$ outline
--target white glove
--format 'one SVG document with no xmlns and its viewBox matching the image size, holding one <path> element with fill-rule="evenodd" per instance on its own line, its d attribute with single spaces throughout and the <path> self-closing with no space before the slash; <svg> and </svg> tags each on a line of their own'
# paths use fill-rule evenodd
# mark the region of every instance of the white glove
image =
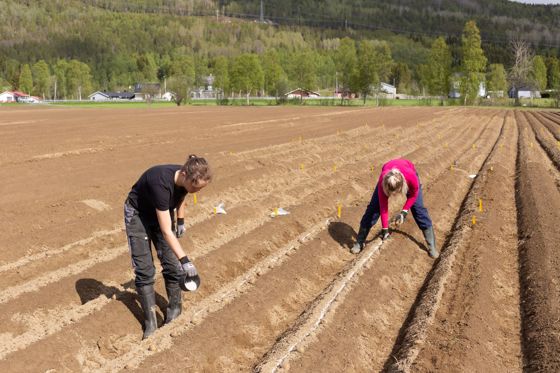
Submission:
<svg viewBox="0 0 560 373">
<path fill-rule="evenodd" d="M 185 256 L 186 257 L 181 258 L 180 260 L 183 271 L 190 277 L 193 277 L 198 275 L 197 269 L 196 268 L 192 262 Z"/>
<path fill-rule="evenodd" d="M 179 238 L 183 236 L 186 230 L 184 223 L 184 219 L 182 218 L 178 218 L 177 220 L 176 237 Z"/>
<path fill-rule="evenodd" d="M 399 225 L 403 224 L 405 220 L 408 213 L 408 211 L 406 210 L 402 210 L 401 212 L 394 217 L 392 221 L 393 221 L 394 224 Z"/>
</svg>

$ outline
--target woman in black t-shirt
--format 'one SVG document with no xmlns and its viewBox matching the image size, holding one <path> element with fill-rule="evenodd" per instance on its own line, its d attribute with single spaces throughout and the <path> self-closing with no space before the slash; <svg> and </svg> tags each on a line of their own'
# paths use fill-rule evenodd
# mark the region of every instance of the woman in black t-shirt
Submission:
<svg viewBox="0 0 560 373">
<path fill-rule="evenodd" d="M 213 179 L 207 160 L 191 154 L 184 165 L 159 165 L 146 170 L 132 187 L 124 206 L 125 225 L 132 262 L 135 273 L 135 284 L 143 310 L 145 321 L 143 339 L 149 337 L 157 328 L 154 285 L 155 268 L 150 243 L 154 244 L 159 259 L 162 265 L 168 300 L 168 304 L 165 323 L 170 322 L 181 314 L 182 309 L 180 281 L 183 275 L 194 276 L 198 274 L 194 265 L 187 257 L 178 239 L 184 232 L 184 201 L 187 193 L 194 193 L 205 187 Z M 174 223 L 175 209 L 177 213 L 176 225 Z"/>
</svg>

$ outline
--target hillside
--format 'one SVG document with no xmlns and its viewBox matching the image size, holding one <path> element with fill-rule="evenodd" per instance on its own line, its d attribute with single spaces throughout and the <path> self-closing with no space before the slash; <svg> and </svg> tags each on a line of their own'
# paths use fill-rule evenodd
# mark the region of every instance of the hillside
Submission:
<svg viewBox="0 0 560 373">
<path fill-rule="evenodd" d="M 484 1 L 408 0 L 385 2 L 366 0 L 350 1 L 344 0 L 264 1 L 264 23 L 252 22 L 259 17 L 260 1 L 166 0 L 60 0 L 44 2 L 13 0 L 4 0 L 0 13 L 0 86 L 18 82 L 22 65 L 44 60 L 51 67 L 60 59 L 68 60 L 75 59 L 87 64 L 91 70 L 93 87 L 108 89 L 130 86 L 134 81 L 161 79 L 166 75 L 165 66 L 178 56 L 188 55 L 193 57 L 197 77 L 205 74 L 218 56 L 234 57 L 242 53 L 261 54 L 274 48 L 279 54 L 280 61 L 289 78 L 294 53 L 309 52 L 317 62 L 318 88 L 334 86 L 334 73 L 330 54 L 339 44 L 341 38 L 349 37 L 355 40 L 374 39 L 387 41 L 394 61 L 408 65 L 414 77 L 418 65 L 426 63 L 427 54 L 435 35 L 445 35 L 457 65 L 461 31 L 467 19 L 476 18 L 483 40 L 483 47 L 489 62 L 511 66 L 510 40 L 518 36 L 530 41 L 538 54 L 557 56 L 560 49 L 560 34 L 552 31 L 560 28 L 560 7 L 531 6 L 499 0 Z M 158 75 L 138 73 L 146 66 Z"/>
</svg>

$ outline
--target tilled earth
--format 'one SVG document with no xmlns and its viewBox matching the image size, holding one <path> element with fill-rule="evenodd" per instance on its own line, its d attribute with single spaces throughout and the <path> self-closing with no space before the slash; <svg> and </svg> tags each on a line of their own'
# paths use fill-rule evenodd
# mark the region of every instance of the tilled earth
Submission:
<svg viewBox="0 0 560 373">
<path fill-rule="evenodd" d="M 0 259 L 0 372 L 113 372 L 121 370 L 152 372 L 247 372 L 334 372 L 409 371 L 413 372 L 560 372 L 560 228 L 560 113 L 470 108 L 263 108 L 73 109 L 25 106 L 0 108 L 0 209 L 2 245 Z M 150 338 L 142 342 L 142 313 L 136 296 L 122 221 L 122 205 L 129 189 L 143 171 L 154 164 L 181 163 L 190 152 L 206 157 L 214 168 L 215 180 L 195 197 L 187 196 L 187 234 L 181 241 L 202 275 L 202 287 L 196 292 L 183 294 L 184 312 L 175 322 L 162 327 Z M 357 256 L 349 253 L 362 214 L 370 198 L 383 162 L 405 156 L 416 164 L 424 190 L 425 203 L 433 219 L 441 257 L 434 261 L 428 257 L 421 233 L 411 217 L 383 244 L 376 236 L 379 226 L 374 227 L 365 250 Z M 161 326 L 167 301 L 159 266 L 156 282 L 159 321 Z M 270 217 L 279 206 L 291 212 L 286 216 Z M 216 215 L 213 209 L 223 202 L 228 215 Z M 391 211 L 398 211 L 402 200 L 391 203 Z"/>
</svg>

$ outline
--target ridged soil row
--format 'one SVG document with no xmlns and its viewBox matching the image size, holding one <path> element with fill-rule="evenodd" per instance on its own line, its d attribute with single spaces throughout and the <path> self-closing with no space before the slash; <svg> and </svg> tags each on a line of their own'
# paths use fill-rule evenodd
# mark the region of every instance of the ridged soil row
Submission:
<svg viewBox="0 0 560 373">
<path fill-rule="evenodd" d="M 560 170 L 560 143 L 558 139 L 557 134 L 560 134 L 560 126 L 556 132 L 555 128 L 547 125 L 546 119 L 544 119 L 540 116 L 538 116 L 533 113 L 524 113 L 526 118 L 535 134 L 536 139 L 558 170 Z"/>
<path fill-rule="evenodd" d="M 166 351 L 148 358 L 152 354 L 144 352 L 147 358 L 146 362 L 139 367 L 139 371 L 152 371 L 163 360 L 172 362 L 168 369 L 176 369 L 180 367 L 202 371 L 222 371 L 232 367 L 238 370 L 247 370 L 258 361 L 259 357 L 271 347 L 278 336 L 297 320 L 299 314 L 305 311 L 310 303 L 342 272 L 353 258 L 346 249 L 340 250 L 339 245 L 331 245 L 327 233 L 337 237 L 337 228 L 333 227 L 295 253 L 286 262 L 260 277 L 254 287 L 221 310 L 210 315 L 206 319 L 183 338 L 174 341 L 173 348 L 157 349 Z M 462 141 L 446 149 L 434 147 L 427 143 L 425 149 L 425 157 L 431 158 L 436 168 L 445 169 L 447 165 L 442 156 L 460 157 L 461 152 L 467 153 L 471 146 Z M 348 213 L 354 221 L 358 219 L 361 211 L 354 209 Z M 338 238 L 345 243 L 352 237 Z M 134 364 L 138 364 L 139 356 L 135 356 Z M 483 137 L 485 143 L 488 134 Z M 234 327 L 243 324 L 242 328 Z"/>
<path fill-rule="evenodd" d="M 522 322 L 523 338 L 524 370 L 528 372 L 560 372 L 560 261 L 558 257 L 558 242 L 560 242 L 560 231 L 556 223 L 560 220 L 560 194 L 552 173 L 559 172 L 553 167 L 543 151 L 539 147 L 530 145 L 535 141 L 535 135 L 521 113 L 517 115 L 520 131 L 518 146 L 516 192 L 518 211 L 519 250 Z"/>
<path fill-rule="evenodd" d="M 16 223 L 26 216 L 24 211 L 33 211 L 33 216 L 42 216 L 41 220 L 29 217 L 33 224 L 24 232 L 19 232 L 19 224 L 15 230 L 7 230 L 5 238 L 14 243 L 10 249 L 2 251 L 1 258 L 5 263 L 16 260 L 24 255 L 31 255 L 48 251 L 50 247 L 60 247 L 68 245 L 68 238 L 76 237 L 75 241 L 83 241 L 86 230 L 96 226 L 98 230 L 109 231 L 116 225 L 121 225 L 121 214 L 124 191 L 118 194 L 114 192 L 120 188 L 116 184 L 108 194 L 91 187 L 83 189 L 77 187 L 70 193 L 81 193 L 80 197 L 73 197 L 65 192 L 58 200 L 52 201 L 54 194 L 50 194 L 46 200 L 52 200 L 45 206 L 43 201 L 33 201 L 33 208 L 26 208 L 25 204 L 18 204 L 18 219 L 5 216 L 6 220 Z M 196 211 L 206 207 L 210 212 L 221 197 L 220 191 L 234 184 L 243 187 L 243 183 L 259 181 L 262 185 L 263 180 L 273 178 L 275 174 L 289 172 L 303 164 L 308 168 L 311 162 L 316 163 L 318 159 L 307 156 L 336 141 L 344 145 L 345 139 L 350 141 L 365 131 L 380 131 L 376 128 L 359 127 L 347 132 L 342 131 L 340 136 L 334 135 L 336 129 L 329 130 L 329 135 L 311 139 L 305 138 L 303 144 L 296 143 L 260 148 L 259 154 L 224 156 L 212 161 L 216 169 L 216 179 L 209 188 L 199 195 L 199 205 Z M 88 207 L 80 201 L 85 194 L 90 194 L 89 198 L 102 201 L 107 205 L 107 210 L 96 211 Z M 225 195 L 226 202 L 233 201 L 241 195 L 248 196 L 238 190 L 237 194 Z M 136 154 L 129 154 L 125 152 L 117 156 L 121 161 Z M 64 168 L 73 167 L 78 160 L 73 161 L 72 166 L 67 165 L 67 161 L 58 161 Z M 287 152 L 285 157 L 277 157 L 273 151 Z M 88 161 L 93 163 L 101 161 L 102 154 Z M 145 152 L 147 148 L 134 148 L 135 152 Z M 395 131 L 395 127 L 387 125 L 386 131 Z M 68 211 L 72 211 L 72 218 L 69 219 Z M 413 121 L 412 116 L 404 118 Z M 107 221 L 112 222 L 112 226 L 107 225 Z M 379 116 L 380 122 L 385 116 Z M 6 211 L 10 210 L 10 206 L 6 206 Z M 77 236 L 77 232 L 82 232 L 81 236 Z M 190 203 L 193 197 L 188 196 Z M 298 148 L 300 152 L 293 151 Z"/>
<path fill-rule="evenodd" d="M 311 292 L 315 289 L 314 282 L 319 280 L 328 281 L 332 278 L 333 274 L 340 269 L 348 255 L 348 251 L 338 251 L 322 257 L 320 263 L 315 262 L 312 269 L 307 269 L 302 272 L 306 275 L 296 274 L 301 272 L 300 266 L 305 266 L 312 261 L 306 259 L 310 256 L 314 258 L 318 257 L 317 250 L 324 251 L 323 245 L 316 247 L 309 253 L 306 245 L 303 254 L 300 249 L 295 253 L 290 254 L 289 263 L 295 263 L 296 267 L 289 269 L 294 275 L 283 274 L 284 266 L 278 263 L 270 268 L 273 278 L 278 280 L 273 280 L 274 283 L 278 282 L 285 283 L 288 277 L 298 278 L 298 283 L 302 283 L 306 289 L 306 293 Z M 169 347 L 169 343 L 173 340 L 173 351 L 180 350 L 200 351 L 202 357 L 213 359 L 206 354 L 212 354 L 219 349 L 206 346 L 203 351 L 193 345 L 195 339 L 201 342 L 205 340 L 216 341 L 216 335 L 208 335 L 207 338 L 203 337 L 195 337 L 190 333 L 185 338 L 177 339 L 173 339 L 173 334 L 160 334 L 153 343 L 157 346 L 164 346 L 160 348 L 155 346 L 152 350 L 146 351 L 146 346 L 138 345 L 134 344 L 134 348 L 120 358 L 114 360 L 107 366 L 105 366 L 105 371 L 110 371 L 130 364 L 134 365 L 139 363 L 145 358 Z M 263 310 L 258 317 L 268 319 L 263 325 L 257 325 L 247 328 L 257 332 L 263 328 L 263 333 L 267 331 L 267 326 L 269 322 L 276 323 L 280 323 L 284 317 L 290 315 L 294 317 L 293 310 L 296 306 L 303 307 L 300 303 L 300 295 L 309 297 L 309 294 L 301 294 L 297 291 L 287 298 L 285 297 L 275 297 L 274 303 L 280 301 L 283 303 L 276 306 L 272 306 L 266 311 Z M 220 268 L 222 263 L 231 268 L 231 263 L 226 258 L 233 256 L 240 257 L 237 253 L 239 249 L 235 246 L 228 245 L 227 249 L 220 250 L 219 254 L 209 260 L 209 265 L 213 268 Z M 227 331 L 234 333 L 244 333 L 246 329 L 237 331 L 231 330 L 226 327 L 221 327 L 212 319 L 216 318 L 220 319 L 224 313 L 228 314 L 232 313 L 224 310 L 218 312 L 214 315 L 210 315 L 204 325 L 216 326 L 220 330 L 220 334 Z M 264 232 L 257 237 L 253 233 L 250 237 L 250 241 L 245 243 L 249 248 L 257 247 L 271 238 L 269 232 Z M 346 191 L 347 196 L 346 199 L 353 198 L 364 193 L 364 190 L 359 190 L 356 195 L 354 191 L 348 192 L 347 186 L 343 183 L 335 188 L 338 189 L 334 195 L 338 194 L 342 191 Z M 310 206 L 321 206 L 326 203 L 315 203 L 311 202 L 297 207 L 297 210 L 293 214 L 300 216 L 306 211 L 310 210 Z M 246 318 L 249 314 L 246 306 L 243 300 L 237 301 L 231 306 L 235 309 L 242 308 L 240 317 Z M 103 361 L 102 356 L 103 351 L 98 351 L 96 356 L 95 349 L 90 352 L 90 361 Z M 266 300 L 260 299 L 262 294 L 262 288 L 255 285 L 257 288 L 250 287 L 251 297 L 254 297 L 255 291 L 259 296 L 258 304 Z M 273 296 L 271 287 L 265 281 L 266 297 Z M 285 316 L 283 308 L 287 299 L 292 312 L 286 312 Z M 257 284 L 262 284 L 267 275 L 265 270 L 260 276 Z M 231 323 L 238 325 L 245 324 L 241 321 L 235 321 L 236 317 L 232 317 Z M 249 262 L 250 258 L 245 258 L 241 257 L 238 262 L 243 263 Z M 333 195 L 324 196 L 323 201 L 332 200 Z M 189 348 L 182 346 L 177 346 L 176 343 L 186 343 L 190 345 Z M 274 291 L 283 291 L 287 289 L 280 284 L 280 290 L 274 289 Z M 364 164 L 361 168 L 361 178 L 363 183 L 363 178 Z M 216 367 L 220 366 L 224 367 L 220 361 L 216 361 Z M 182 368 L 197 364 L 193 361 Z M 172 329 L 181 328 L 185 328 L 179 324 L 177 327 L 173 326 Z M 207 328 L 202 327 L 202 333 L 208 332 Z M 236 297 L 242 296 L 238 290 Z M 231 348 L 237 348 L 241 346 L 232 345 Z M 282 239 L 284 243 L 287 238 L 287 236 Z M 252 323 L 258 322 L 255 318 Z M 282 279 L 276 279 L 279 275 Z M 365 179 L 370 179 L 367 175 Z M 301 219 L 306 219 L 303 215 Z M 238 336 L 240 339 L 244 336 Z M 322 236 L 326 236 L 325 232 Z"/>
<path fill-rule="evenodd" d="M 123 302 L 128 302 L 126 305 L 133 309 L 136 307 L 135 312 L 138 313 L 137 306 L 134 304 L 130 304 L 130 296 L 127 294 L 118 294 L 118 289 L 113 285 L 114 281 L 110 278 L 120 277 L 113 274 L 120 271 L 118 268 L 122 267 L 122 261 L 114 260 L 113 261 L 106 263 L 102 266 L 99 265 L 91 268 L 81 274 L 81 276 L 73 276 L 69 278 L 62 283 L 47 287 L 44 291 L 49 293 L 48 299 L 42 299 L 42 295 L 38 300 L 36 294 L 34 296 L 40 304 L 50 303 L 59 304 L 68 304 L 69 301 L 75 297 L 73 291 L 69 291 L 71 284 L 76 283 L 76 290 L 80 291 L 79 286 L 86 294 L 80 294 L 81 298 L 85 298 L 86 301 L 91 299 L 104 298 L 100 295 L 109 295 L 117 293 L 117 298 Z M 301 226 L 306 224 L 300 224 L 298 221 L 287 224 L 286 230 L 277 238 L 279 243 L 285 238 L 283 236 L 296 234 L 301 231 Z M 29 314 L 32 312 L 24 312 L 27 307 L 19 308 L 22 304 L 28 304 L 25 299 L 16 299 L 5 307 L 7 311 L 10 305 L 15 305 L 15 309 L 20 311 L 20 314 Z M 231 262 L 229 263 L 224 263 L 223 272 L 222 276 L 225 276 L 224 281 L 229 277 L 236 274 L 236 270 Z M 270 240 L 270 244 L 277 240 L 266 236 L 268 226 L 265 226 L 258 230 L 254 235 L 266 237 Z M 248 238 L 243 237 L 231 243 L 233 248 L 240 247 L 244 247 L 243 241 Z M 310 212 L 314 210 L 308 206 L 317 205 L 322 206 L 329 205 L 326 203 L 314 203 L 312 201 L 311 205 L 306 205 L 304 209 Z M 114 312 L 114 309 L 123 308 L 121 303 L 117 305 L 113 304 L 112 307 L 107 309 L 106 312 Z M 356 166 L 362 169 L 367 169 L 367 162 L 364 162 Z M 308 218 L 301 221 L 306 222 L 312 220 L 314 215 L 310 213 L 307 217 Z M 249 264 L 246 259 L 238 263 L 235 264 L 243 266 Z M 132 322 L 130 330 L 138 328 L 137 322 Z M 202 270 L 200 271 L 203 273 L 211 273 L 212 269 Z M 130 312 L 129 310 L 124 311 L 124 317 L 129 316 Z M 99 335 L 99 328 L 96 327 L 92 330 Z M 269 247 L 264 250 L 269 251 L 274 250 L 274 247 Z M 215 283 L 223 283 L 219 277 Z M 327 199 L 333 200 L 332 195 L 328 195 Z M 205 283 L 205 289 L 210 287 L 206 281 Z M 52 310 L 51 314 L 55 313 L 56 309 Z M 81 329 L 80 334 L 86 333 Z M 197 294 L 197 295 L 201 294 L 203 297 L 203 291 Z M 327 207 L 326 210 L 331 210 L 331 207 Z M 69 286 L 60 286 L 68 283 Z M 3 312 L 3 314 L 11 314 L 8 312 Z M 226 257 L 231 261 L 231 256 Z M 89 321 L 83 320 L 85 324 Z M 103 315 L 98 316 L 103 319 Z M 243 268 L 238 270 L 242 272 Z M 105 277 L 105 280 L 99 280 Z M 96 281 L 92 279 L 96 277 Z M 94 311 L 95 307 L 91 310 Z"/>
<path fill-rule="evenodd" d="M 367 248 L 367 252 L 347 265 L 338 275 L 311 303 L 308 307 L 289 328 L 282 333 L 272 348 L 267 351 L 264 356 L 257 364 L 254 370 L 261 372 L 275 371 L 280 367 L 286 367 L 295 351 L 303 351 L 316 331 L 324 321 L 326 316 L 335 312 L 343 297 L 356 282 L 360 272 L 374 260 L 382 243 L 377 239 L 374 244 Z M 407 159 L 412 159 L 419 165 L 430 163 L 433 169 L 431 173 L 426 173 L 424 180 L 432 180 L 442 174 L 442 170 L 436 166 L 443 167 L 444 171 L 446 166 L 445 161 L 434 162 L 430 157 L 425 157 L 426 151 L 420 149 L 406 155 Z M 449 138 L 437 134 L 438 143 L 431 146 L 441 148 L 447 149 Z M 439 158 L 444 159 L 451 154 L 443 152 Z M 464 135 L 459 137 L 464 140 Z M 474 144 L 480 138 L 476 138 Z"/>
<path fill-rule="evenodd" d="M 395 232 L 391 242 L 383 245 L 378 258 L 367 268 L 359 278 L 356 285 L 338 302 L 337 312 L 327 316 L 313 338 L 291 357 L 289 364 L 290 371 L 376 371 L 381 370 L 418 291 L 433 262 L 426 254 L 421 234 L 411 220 Z M 434 172 L 434 183 L 424 187 L 424 202 L 429 209 L 440 243 L 451 228 L 451 224 L 460 205 L 471 184 L 472 180 L 462 172 L 449 170 L 448 165 L 455 158 L 468 170 L 478 170 L 494 143 L 501 126 L 501 118 L 495 117 L 490 123 L 479 140 L 472 136 L 464 138 L 461 146 L 457 147 L 460 155 L 453 158 L 448 156 L 433 163 L 432 168 L 447 170 L 442 173 Z M 426 179 L 420 174 L 421 182 Z M 430 146 L 437 146 L 434 141 Z"/>
<path fill-rule="evenodd" d="M 557 116 L 552 113 L 546 112 L 537 112 L 534 114 L 538 117 L 546 119 L 543 122 L 548 129 L 552 132 L 557 140 L 560 140 L 560 117 Z"/>
<path fill-rule="evenodd" d="M 425 291 L 419 297 L 398 341 L 385 366 L 386 371 L 411 371 L 415 372 L 448 371 L 477 371 L 510 372 L 522 370 L 522 357 L 520 339 L 519 288 L 516 209 L 514 183 L 516 174 L 515 165 L 517 150 L 517 125 L 511 113 L 504 120 L 503 134 L 478 176 L 466 200 L 445 252 L 436 266 L 424 287 Z M 455 260 L 450 263 L 450 256 L 454 252 Z"/>
<path fill-rule="evenodd" d="M 334 174 L 330 164 L 322 162 L 310 167 L 304 172 L 290 170 L 273 178 L 263 178 L 244 186 L 246 190 L 241 190 L 238 186 L 228 189 L 223 196 L 226 202 L 232 202 L 228 206 L 229 216 L 222 219 L 220 230 L 216 232 L 215 223 L 207 212 L 197 214 L 188 220 L 188 226 L 205 221 L 201 233 L 195 228 L 189 231 L 189 238 L 188 246 L 203 247 L 203 252 L 196 252 L 200 255 L 213 250 L 234 237 L 240 236 L 263 224 L 269 219 L 266 215 L 272 208 L 282 202 L 284 207 L 294 204 L 299 199 L 337 182 L 333 175 L 340 175 L 340 172 Z M 47 255 L 39 260 L 20 260 L 25 266 L 3 276 L 2 281 L 12 286 L 0 293 L 0 302 L 4 302 L 26 291 L 31 291 L 37 287 L 54 281 L 59 277 L 76 273 L 78 269 L 93 265 L 107 257 L 107 260 L 126 252 L 126 246 L 120 245 L 118 250 L 106 249 L 100 253 L 98 249 L 112 245 L 116 235 L 95 240 L 87 240 L 87 245 L 67 246 L 65 250 L 57 250 L 66 254 L 65 256 Z M 348 150 L 337 152 L 338 156 L 343 156 L 344 162 L 351 165 L 368 157 L 375 148 L 366 141 L 366 153 L 354 154 Z M 216 237 L 208 242 L 208 232 L 204 225 L 211 225 L 211 231 Z M 347 145 L 343 149 L 351 149 L 358 137 L 349 142 L 344 140 Z M 64 263 L 72 263 L 76 270 L 69 271 L 64 268 Z M 36 276 L 49 270 L 56 273 L 47 277 Z M 363 135 L 359 138 L 364 141 L 364 135 L 372 135 L 367 131 L 358 131 Z M 327 176 L 326 184 L 316 182 L 321 178 Z M 96 252 L 93 258 L 88 258 L 92 252 Z M 345 163 L 339 162 L 339 167 L 344 167 Z M 325 161 L 328 154 L 324 154 Z M 37 277 L 42 279 L 37 282 Z M 233 209 L 229 209 L 233 205 Z"/>
</svg>

